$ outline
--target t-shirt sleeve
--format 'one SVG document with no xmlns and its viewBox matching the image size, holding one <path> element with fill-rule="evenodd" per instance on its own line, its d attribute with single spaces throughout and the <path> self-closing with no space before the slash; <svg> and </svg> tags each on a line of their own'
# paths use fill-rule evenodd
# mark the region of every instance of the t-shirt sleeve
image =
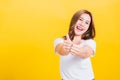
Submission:
<svg viewBox="0 0 120 80">
<path fill-rule="evenodd" d="M 64 39 L 62 38 L 58 38 L 54 40 L 54 52 L 56 53 L 55 49 L 57 45 L 64 42 Z"/>
<path fill-rule="evenodd" d="M 90 56 L 94 56 L 94 55 L 96 51 L 96 42 L 92 39 L 88 39 L 90 40 L 87 40 L 85 45 L 86 45 L 90 46 L 93 50 L 94 54 L 93 52 L 93 55 Z"/>
</svg>

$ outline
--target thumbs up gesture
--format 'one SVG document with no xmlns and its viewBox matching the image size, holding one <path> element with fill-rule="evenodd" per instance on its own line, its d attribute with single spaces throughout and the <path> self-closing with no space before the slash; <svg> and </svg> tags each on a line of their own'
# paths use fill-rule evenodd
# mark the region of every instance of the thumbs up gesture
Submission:
<svg viewBox="0 0 120 80">
<path fill-rule="evenodd" d="M 73 44 L 73 43 L 70 38 L 68 34 L 66 36 L 66 40 L 64 42 L 64 50 L 65 48 L 67 55 L 70 51 L 71 47 Z"/>
<path fill-rule="evenodd" d="M 63 45 L 65 50 L 66 50 L 66 55 L 70 53 L 71 54 L 75 56 L 81 56 L 80 51 L 82 51 L 79 45 L 76 44 L 72 42 L 68 34 L 66 36 L 66 40 L 65 40 Z"/>
</svg>

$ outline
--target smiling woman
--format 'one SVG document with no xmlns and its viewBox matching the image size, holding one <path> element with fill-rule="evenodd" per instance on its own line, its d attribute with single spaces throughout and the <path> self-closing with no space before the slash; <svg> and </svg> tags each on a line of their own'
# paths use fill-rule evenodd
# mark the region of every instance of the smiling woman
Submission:
<svg viewBox="0 0 120 80">
<path fill-rule="evenodd" d="M 95 57 L 91 58 L 94 75 L 96 80 L 120 80 L 119 74 L 120 72 L 120 36 L 120 0 L 68 0 L 54 0 L 0 0 L 0 80 L 60 80 L 62 76 L 60 78 L 59 73 L 59 57 L 61 57 L 61 63 L 64 63 L 68 66 L 62 65 L 61 64 L 62 70 L 64 69 L 66 73 L 63 74 L 66 74 L 71 68 L 71 72 L 75 73 L 77 69 L 80 66 L 75 66 L 74 64 L 80 63 L 76 61 L 80 59 L 82 66 L 79 68 L 85 70 L 88 64 L 83 62 L 87 61 L 86 60 L 86 58 L 82 59 L 75 57 L 78 54 L 76 53 L 79 48 L 78 46 L 89 45 L 89 48 L 88 46 L 83 49 L 87 49 L 85 50 L 92 48 L 90 52 L 93 52 L 92 47 L 90 44 L 94 44 L 93 40 L 87 40 L 90 36 L 94 37 L 94 34 L 90 34 L 87 34 L 92 30 L 93 33 L 94 33 L 94 29 L 88 29 L 84 34 L 86 35 L 82 35 L 82 39 L 80 40 L 79 41 L 80 38 L 74 40 L 74 44 L 67 44 L 67 42 L 71 42 L 72 41 L 73 42 L 74 31 L 74 26 L 77 21 L 76 19 L 79 19 L 79 22 L 84 18 L 82 16 L 81 19 L 78 13 L 79 18 L 78 17 L 73 19 L 71 25 L 70 29 L 71 30 L 67 31 L 69 27 L 68 27 L 71 17 L 74 13 L 76 11 L 80 9 L 84 9 L 88 10 L 93 13 L 92 14 L 94 18 L 95 28 L 97 36 L 94 39 L 95 40 L 97 44 L 97 48 Z M 58 47 L 59 44 L 56 44 L 56 51 L 58 55 L 58 52 L 60 56 L 55 55 L 53 52 L 53 40 L 57 37 L 59 37 L 64 35 L 67 33 L 69 33 L 68 39 L 70 38 L 70 40 L 69 41 L 64 37 L 58 39 L 59 41 L 57 42 L 62 43 L 65 41 L 65 49 L 70 47 L 68 46 L 73 46 L 70 53 L 67 56 L 67 52 L 65 55 L 63 48 L 61 43 Z M 83 30 L 84 30 L 84 27 L 80 25 L 80 23 L 76 26 L 76 32 L 78 33 Z M 70 56 L 75 60 L 69 60 L 68 64 L 66 59 L 71 59 L 69 56 Z M 89 56 L 89 54 L 84 55 L 82 54 L 77 56 Z M 58 49 L 57 51 L 57 48 L 61 48 L 61 55 Z M 77 51 L 73 53 L 72 53 L 75 49 Z M 64 56 L 61 56 L 62 52 Z M 89 74 L 85 74 L 86 76 Z"/>
<path fill-rule="evenodd" d="M 55 52 L 59 54 L 60 56 L 60 64 L 61 76 L 63 80 L 93 80 L 94 78 L 93 70 L 92 69 L 90 60 L 90 56 L 93 56 L 95 54 L 96 48 L 96 44 L 94 40 L 93 39 L 95 36 L 95 30 L 93 22 L 92 15 L 89 11 L 85 10 L 81 10 L 77 12 L 73 15 L 73 16 L 71 21 L 68 34 L 62 38 L 57 38 L 54 43 Z"/>
</svg>

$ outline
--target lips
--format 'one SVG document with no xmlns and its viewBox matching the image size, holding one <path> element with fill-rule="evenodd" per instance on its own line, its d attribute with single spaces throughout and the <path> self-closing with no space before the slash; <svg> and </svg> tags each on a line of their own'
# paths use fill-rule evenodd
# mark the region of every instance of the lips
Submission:
<svg viewBox="0 0 120 80">
<path fill-rule="evenodd" d="M 81 31 L 85 30 L 79 26 L 76 26 L 76 29 L 80 31 Z"/>
</svg>

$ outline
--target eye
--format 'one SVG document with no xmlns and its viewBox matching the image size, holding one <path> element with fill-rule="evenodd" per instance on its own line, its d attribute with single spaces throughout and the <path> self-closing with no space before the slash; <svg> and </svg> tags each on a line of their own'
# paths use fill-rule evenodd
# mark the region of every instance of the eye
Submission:
<svg viewBox="0 0 120 80">
<path fill-rule="evenodd" d="M 83 21 L 83 19 L 81 18 L 78 19 L 81 21 Z"/>
<path fill-rule="evenodd" d="M 87 21 L 86 24 L 89 24 Z"/>
<path fill-rule="evenodd" d="M 89 22 L 87 21 L 84 23 L 89 24 Z"/>
</svg>

